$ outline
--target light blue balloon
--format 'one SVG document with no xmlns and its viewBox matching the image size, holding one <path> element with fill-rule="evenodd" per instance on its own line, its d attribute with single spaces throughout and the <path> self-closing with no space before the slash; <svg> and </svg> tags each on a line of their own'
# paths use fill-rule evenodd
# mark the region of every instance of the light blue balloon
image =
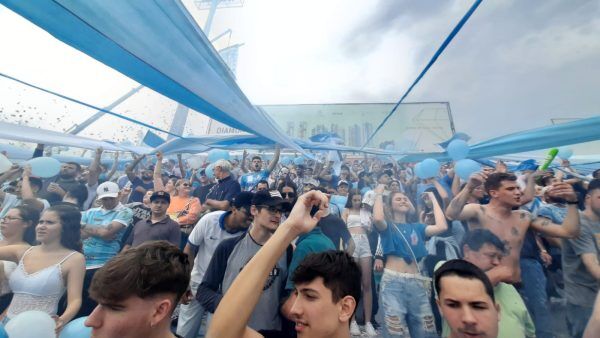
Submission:
<svg viewBox="0 0 600 338">
<path fill-rule="evenodd" d="M 420 162 L 416 164 L 414 168 L 414 172 L 417 177 L 422 179 L 426 179 L 427 178 L 424 174 L 421 167 L 422 167 L 421 162 Z"/>
<path fill-rule="evenodd" d="M 452 160 L 457 161 L 466 158 L 470 150 L 470 149 L 466 141 L 458 139 L 451 141 L 446 149 L 448 154 Z"/>
<path fill-rule="evenodd" d="M 286 166 L 289 165 L 293 163 L 293 159 L 290 157 L 286 157 L 288 156 L 284 157 L 283 157 L 281 161 L 281 165 L 282 164 Z"/>
<path fill-rule="evenodd" d="M 206 176 L 210 179 L 213 179 L 214 177 L 214 163 L 212 163 L 206 167 L 205 172 Z"/>
<path fill-rule="evenodd" d="M 455 173 L 463 180 L 466 180 L 474 173 L 481 171 L 481 165 L 477 162 L 473 160 L 469 159 L 463 159 L 456 162 L 454 169 Z"/>
<path fill-rule="evenodd" d="M 570 159 L 573 154 L 573 150 L 571 148 L 565 147 L 561 147 L 560 149 L 559 147 L 558 157 L 564 160 L 566 160 Z"/>
<path fill-rule="evenodd" d="M 209 162 L 213 163 L 217 161 L 222 159 L 227 160 L 231 159 L 230 158 L 229 152 L 227 150 L 213 149 L 208 152 L 208 158 Z"/>
<path fill-rule="evenodd" d="M 429 158 L 424 160 L 421 163 L 421 171 L 425 178 L 437 177 L 439 174 L 440 169 L 441 165 L 440 165 L 439 161 L 438 161 L 434 159 Z"/>
<path fill-rule="evenodd" d="M 26 163 L 30 165 L 31 169 L 32 175 L 43 178 L 47 178 L 55 176 L 59 174 L 61 166 L 61 163 L 57 160 L 51 157 L 38 157 L 27 161 Z"/>
<path fill-rule="evenodd" d="M 293 161 L 296 166 L 305 164 L 303 163 L 305 162 L 303 157 L 296 157 Z"/>
<path fill-rule="evenodd" d="M 59 338 L 87 338 L 91 337 L 92 332 L 92 328 L 84 326 L 84 323 L 88 316 L 85 317 L 77 318 L 68 323 L 62 330 L 60 334 Z"/>
</svg>

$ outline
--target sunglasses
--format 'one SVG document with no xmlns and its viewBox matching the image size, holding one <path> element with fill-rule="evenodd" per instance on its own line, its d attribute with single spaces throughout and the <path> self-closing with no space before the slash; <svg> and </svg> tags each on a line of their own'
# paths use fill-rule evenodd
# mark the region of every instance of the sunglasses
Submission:
<svg viewBox="0 0 600 338">
<path fill-rule="evenodd" d="M 296 194 L 293 192 L 285 192 L 280 194 L 283 196 L 281 197 L 286 198 L 292 198 L 296 197 Z"/>
</svg>

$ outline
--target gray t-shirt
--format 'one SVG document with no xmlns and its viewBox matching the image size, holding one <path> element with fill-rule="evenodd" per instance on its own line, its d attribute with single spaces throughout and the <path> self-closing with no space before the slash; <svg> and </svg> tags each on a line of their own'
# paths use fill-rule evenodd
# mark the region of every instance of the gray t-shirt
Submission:
<svg viewBox="0 0 600 338">
<path fill-rule="evenodd" d="M 575 305 L 583 306 L 592 308 L 597 294 L 599 290 L 599 283 L 587 270 L 581 259 L 581 255 L 588 253 L 596 254 L 600 261 L 600 222 L 593 222 L 580 213 L 580 219 L 581 227 L 580 236 L 574 239 L 563 240 L 562 262 L 564 273 L 565 289 L 568 302 Z"/>
<path fill-rule="evenodd" d="M 286 255 L 284 252 L 269 275 L 263 288 L 263 292 L 251 316 L 248 326 L 256 330 L 281 330 L 281 320 L 279 315 L 279 311 L 282 295 L 287 278 L 287 266 Z M 251 236 L 247 233 L 238 243 L 233 250 L 227 261 L 227 265 L 222 284 L 222 291 L 224 295 L 243 268 L 258 251 L 262 247 L 254 241 Z"/>
</svg>

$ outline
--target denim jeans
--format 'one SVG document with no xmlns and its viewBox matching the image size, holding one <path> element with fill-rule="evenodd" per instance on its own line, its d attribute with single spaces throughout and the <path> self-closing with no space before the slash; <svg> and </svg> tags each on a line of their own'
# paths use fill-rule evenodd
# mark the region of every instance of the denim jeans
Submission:
<svg viewBox="0 0 600 338">
<path fill-rule="evenodd" d="M 429 300 L 431 292 L 431 280 L 420 275 L 414 274 L 401 273 L 385 269 L 381 281 L 380 288 L 380 303 L 382 307 L 384 320 L 383 331 L 384 337 L 390 338 L 403 337 L 422 338 L 437 337 L 433 314 Z"/>
<path fill-rule="evenodd" d="M 580 338 L 582 337 L 588 322 L 591 317 L 594 308 L 576 305 L 567 303 L 566 307 L 567 321 L 567 326 L 570 336 L 574 338 Z"/>
<path fill-rule="evenodd" d="M 199 335 L 202 322 L 203 316 L 207 314 L 206 324 L 207 328 L 211 317 L 211 312 L 206 311 L 200 303 L 196 299 L 196 291 L 198 287 L 198 283 L 191 282 L 191 291 L 194 296 L 189 304 L 183 304 L 180 306 L 180 310 L 176 332 L 179 335 L 184 338 L 195 338 Z"/>
<path fill-rule="evenodd" d="M 526 306 L 534 322 L 536 330 L 536 337 L 541 338 L 545 338 L 554 337 L 553 328 L 553 320 L 550 312 L 547 295 L 546 286 L 547 281 L 541 263 L 535 259 L 525 258 L 520 258 L 522 285 L 518 290 L 521 295 Z"/>
</svg>

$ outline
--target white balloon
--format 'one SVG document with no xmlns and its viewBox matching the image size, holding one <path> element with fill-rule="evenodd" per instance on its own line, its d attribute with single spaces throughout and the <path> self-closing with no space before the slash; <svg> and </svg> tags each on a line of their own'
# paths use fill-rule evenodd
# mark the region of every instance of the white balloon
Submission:
<svg viewBox="0 0 600 338">
<path fill-rule="evenodd" d="M 200 158 L 196 157 L 191 157 L 187 159 L 187 161 L 189 165 L 192 169 L 198 169 L 201 167 L 202 163 Z"/>
<path fill-rule="evenodd" d="M 21 313 L 14 317 L 6 324 L 5 329 L 10 338 L 29 338 L 33 337 L 38 338 L 56 338 L 55 329 L 56 323 L 47 313 L 40 311 L 27 311 Z"/>
<path fill-rule="evenodd" d="M 0 153 L 0 174 L 1 174 L 7 171 L 11 168 L 12 164 L 10 160 L 4 155 Z"/>
</svg>

